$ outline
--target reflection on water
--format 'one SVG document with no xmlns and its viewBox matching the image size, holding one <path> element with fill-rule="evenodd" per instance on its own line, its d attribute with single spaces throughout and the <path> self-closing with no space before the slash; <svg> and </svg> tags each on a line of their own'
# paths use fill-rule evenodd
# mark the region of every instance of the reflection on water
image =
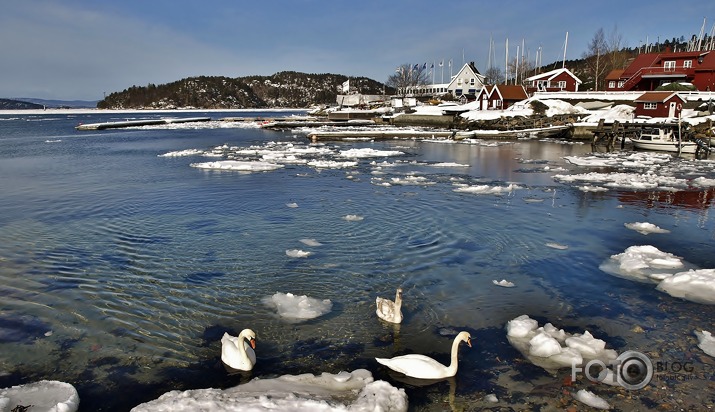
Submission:
<svg viewBox="0 0 715 412">
<path fill-rule="evenodd" d="M 249 327 L 258 334 L 257 361 L 251 377 L 368 369 L 378 378 L 396 382 L 372 358 L 420 352 L 446 362 L 452 336 L 444 330 L 468 330 L 476 340 L 472 349 L 460 351 L 460 370 L 455 380 L 419 389 L 405 382 L 414 409 L 428 408 L 448 393 L 450 405 L 483 399 L 489 393 L 518 404 L 527 386 L 547 397 L 553 377 L 523 363 L 506 339 L 504 324 L 522 314 L 577 330 L 587 329 L 614 348 L 659 349 L 652 336 L 667 334 L 671 340 L 691 335 L 692 329 L 712 327 L 701 307 L 602 273 L 597 266 L 611 255 L 646 241 L 702 267 L 712 267 L 713 220 L 706 214 L 712 201 L 712 190 L 667 193 L 625 190 L 589 193 L 553 181 L 553 174 L 580 170 L 562 159 L 589 153 L 589 145 L 518 141 L 490 145 L 400 141 L 327 143 L 329 149 L 367 148 L 404 151 L 404 156 L 362 160 L 352 169 L 318 169 L 299 162 L 271 172 L 249 173 L 203 170 L 188 166 L 206 157 L 157 157 L 167 152 L 191 149 L 208 150 L 218 145 L 245 147 L 279 141 L 307 144 L 302 136 L 247 128 L 173 129 L 133 129 L 84 133 L 71 131 L 80 118 L 50 117 L 5 121 L 13 132 L 1 136 L 0 266 L 0 387 L 42 379 L 71 381 L 79 390 L 82 410 L 124 410 L 173 389 L 234 386 L 247 378 L 226 373 L 220 361 L 220 336 Z M 287 292 L 333 302 L 331 312 L 304 322 L 288 322 L 261 301 L 267 297 Z M 374 297 L 392 293 L 402 286 L 404 320 L 399 327 L 375 319 Z M 455 184 L 507 186 L 511 181 L 521 188 L 497 196 L 454 192 Z M 646 220 L 672 232 L 644 237 L 624 227 L 624 223 Z M 376 185 L 375 176 L 384 180 L 420 175 L 431 183 Z M 287 249 L 311 252 L 307 257 L 288 256 Z M 516 285 L 505 289 L 492 283 L 505 278 Z M 106 120 L 87 115 L 80 120 L 87 123 Z M 452 163 L 469 166 L 434 167 L 434 163 Z M 651 332 L 644 334 L 632 332 L 635 324 Z M 362 216 L 363 220 L 345 220 L 346 215 Z"/>
</svg>

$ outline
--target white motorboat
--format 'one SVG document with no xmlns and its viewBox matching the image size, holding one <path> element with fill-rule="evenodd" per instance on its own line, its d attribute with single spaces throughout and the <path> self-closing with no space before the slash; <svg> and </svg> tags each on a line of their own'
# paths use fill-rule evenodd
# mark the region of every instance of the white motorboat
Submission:
<svg viewBox="0 0 715 412">
<path fill-rule="evenodd" d="M 654 127 L 645 127 L 639 131 L 635 137 L 629 137 L 633 143 L 635 148 L 640 149 L 694 154 L 698 146 L 696 142 L 681 140 L 672 128 Z"/>
</svg>

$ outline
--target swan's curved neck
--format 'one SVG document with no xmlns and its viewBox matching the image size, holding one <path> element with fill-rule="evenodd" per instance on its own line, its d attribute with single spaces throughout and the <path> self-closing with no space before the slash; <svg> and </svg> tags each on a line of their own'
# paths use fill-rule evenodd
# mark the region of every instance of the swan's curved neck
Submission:
<svg viewBox="0 0 715 412">
<path fill-rule="evenodd" d="M 451 350 L 451 361 L 448 370 L 452 375 L 456 374 L 458 367 L 458 355 L 459 347 L 461 340 L 458 336 L 453 342 Z"/>
<path fill-rule="evenodd" d="M 400 293 L 397 293 L 395 299 L 395 307 L 399 309 L 401 306 L 402 302 L 402 298 Z"/>
</svg>

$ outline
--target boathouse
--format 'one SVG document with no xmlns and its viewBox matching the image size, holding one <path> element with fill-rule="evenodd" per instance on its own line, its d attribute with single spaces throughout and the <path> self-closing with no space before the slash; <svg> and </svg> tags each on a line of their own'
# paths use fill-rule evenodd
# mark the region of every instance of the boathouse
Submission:
<svg viewBox="0 0 715 412">
<path fill-rule="evenodd" d="M 685 101 L 677 92 L 667 91 L 658 91 L 656 92 L 647 92 L 640 96 L 635 100 L 636 108 L 634 112 L 635 116 L 660 117 L 680 118 L 683 105 Z"/>
<path fill-rule="evenodd" d="M 476 98 L 479 103 L 480 110 L 486 110 L 490 109 L 497 110 L 502 110 L 511 106 L 515 103 L 524 100 L 528 98 L 527 92 L 523 85 L 503 85 L 488 85 L 483 87 L 478 94 Z"/>
<path fill-rule="evenodd" d="M 571 71 L 565 68 L 560 68 L 548 72 L 542 73 L 526 78 L 524 82 L 527 86 L 527 92 L 531 94 L 535 92 L 554 92 L 567 91 L 574 92 L 578 91 L 579 86 L 582 82 L 579 78 L 574 75 Z"/>
</svg>

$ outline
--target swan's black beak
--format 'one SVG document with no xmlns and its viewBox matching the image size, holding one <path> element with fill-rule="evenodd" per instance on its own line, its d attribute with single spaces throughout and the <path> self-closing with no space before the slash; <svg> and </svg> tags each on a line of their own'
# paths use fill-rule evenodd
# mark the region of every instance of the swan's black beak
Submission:
<svg viewBox="0 0 715 412">
<path fill-rule="evenodd" d="M 255 339 L 251 338 L 249 342 L 251 347 L 254 349 L 256 348 L 256 346 Z"/>
</svg>

